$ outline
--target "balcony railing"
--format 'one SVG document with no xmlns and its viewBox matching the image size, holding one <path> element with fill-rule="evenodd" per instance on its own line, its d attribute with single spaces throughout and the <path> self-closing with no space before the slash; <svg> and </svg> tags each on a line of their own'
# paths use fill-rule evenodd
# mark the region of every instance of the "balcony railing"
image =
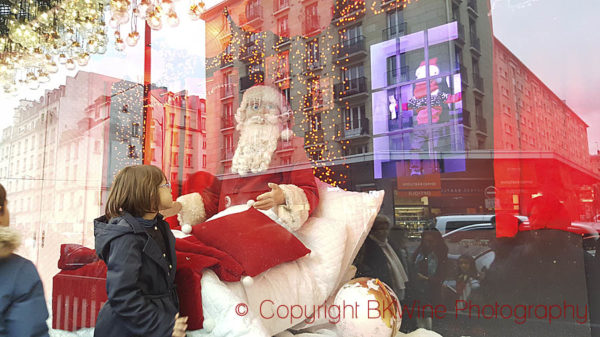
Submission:
<svg viewBox="0 0 600 337">
<path fill-rule="evenodd" d="M 462 124 L 470 128 L 471 126 L 471 118 L 470 111 L 463 109 L 462 112 Z"/>
<path fill-rule="evenodd" d="M 356 128 L 350 128 L 350 126 L 345 123 L 340 123 L 335 125 L 335 140 L 345 139 L 356 138 L 364 136 L 369 136 L 369 128 L 370 122 L 368 118 L 361 118 L 360 126 Z"/>
<path fill-rule="evenodd" d="M 235 121 L 233 116 L 225 116 L 221 118 L 221 129 L 233 128 L 235 125 Z"/>
<path fill-rule="evenodd" d="M 475 73 L 473 73 L 474 88 L 478 90 L 482 93 L 484 92 L 484 85 L 483 78 L 479 75 Z"/>
<path fill-rule="evenodd" d="M 289 45 L 290 43 L 290 38 L 286 36 L 289 36 L 289 32 L 280 32 L 280 36 L 276 38 L 274 46 L 276 47 L 274 48 L 280 48 L 286 45 Z"/>
<path fill-rule="evenodd" d="M 255 72 L 250 74 L 250 75 L 240 78 L 240 90 L 243 91 L 257 84 L 264 83 L 264 72 L 262 71 L 259 71 Z"/>
<path fill-rule="evenodd" d="M 233 159 L 234 151 L 232 148 L 221 148 L 221 160 L 224 161 Z"/>
<path fill-rule="evenodd" d="M 480 40 L 478 37 L 472 35 L 471 38 L 471 48 L 475 50 L 476 52 L 481 53 Z"/>
<path fill-rule="evenodd" d="M 359 15 L 364 14 L 365 10 L 365 1 L 346 1 L 346 5 L 339 3 L 342 2 L 338 0 L 336 5 L 334 6 L 333 13 L 333 21 L 340 19 L 344 17 L 349 17 L 355 15 Z"/>
<path fill-rule="evenodd" d="M 249 24 L 258 23 L 263 21 L 263 7 L 261 6 L 254 6 L 256 7 L 247 8 L 244 16 L 242 13 L 239 17 L 239 21 L 241 25 Z"/>
<path fill-rule="evenodd" d="M 324 103 L 322 95 L 321 96 L 317 95 L 310 93 L 312 94 L 308 94 L 304 95 L 303 100 L 303 107 L 302 105 L 303 110 L 308 111 L 322 107 L 323 107 Z"/>
<path fill-rule="evenodd" d="M 231 97 L 234 95 L 233 84 L 229 83 L 225 83 L 221 89 L 221 98 L 224 98 Z"/>
<path fill-rule="evenodd" d="M 222 68 L 228 67 L 233 65 L 233 55 L 231 54 L 225 54 L 221 56 L 220 65 L 221 69 Z"/>
<path fill-rule="evenodd" d="M 281 1 L 276 0 L 275 3 L 274 9 L 274 13 L 275 15 L 278 14 L 283 11 L 290 8 L 289 5 L 289 0 Z"/>
<path fill-rule="evenodd" d="M 366 54 L 365 39 L 362 35 L 351 39 L 343 40 L 340 44 L 339 51 L 337 55 L 338 58 L 344 58 L 356 53 L 361 52 L 365 52 Z"/>
<path fill-rule="evenodd" d="M 487 133 L 487 119 L 481 116 L 476 116 L 477 127 L 478 131 L 485 133 Z"/>
<path fill-rule="evenodd" d="M 341 83 L 335 84 L 334 87 L 335 98 L 338 99 L 344 98 L 358 94 L 367 93 L 366 77 L 361 77 L 355 79 L 347 80 Z"/>
<path fill-rule="evenodd" d="M 477 13 L 477 1 L 475 0 L 468 0 L 467 4 L 467 8 L 475 13 Z"/>
<path fill-rule="evenodd" d="M 323 65 L 321 61 L 319 60 L 307 60 L 306 63 L 306 70 L 309 71 L 314 71 L 319 70 L 323 68 Z"/>
<path fill-rule="evenodd" d="M 292 141 L 279 141 L 277 145 L 277 147 L 276 151 L 286 151 L 293 150 L 293 145 Z"/>
<path fill-rule="evenodd" d="M 405 22 L 398 25 L 392 26 L 387 28 L 382 31 L 382 38 L 383 40 L 387 40 L 405 35 L 407 30 L 407 26 L 406 22 Z"/>
<path fill-rule="evenodd" d="M 241 50 L 240 55 L 240 60 L 244 61 L 248 60 L 251 56 L 259 57 L 262 55 L 262 51 L 263 49 L 261 45 L 254 44 L 250 44 L 252 45 L 247 46 Z"/>
<path fill-rule="evenodd" d="M 323 142 L 324 138 L 324 133 L 322 129 L 315 130 L 309 129 L 309 130 L 305 132 L 304 139 L 305 146 L 307 146 L 324 143 Z"/>
<path fill-rule="evenodd" d="M 310 16 L 306 16 L 304 19 L 303 28 L 303 32 L 306 36 L 307 35 L 314 33 L 320 30 L 321 29 L 319 21 L 320 21 L 320 17 L 317 15 L 312 15 Z"/>
</svg>

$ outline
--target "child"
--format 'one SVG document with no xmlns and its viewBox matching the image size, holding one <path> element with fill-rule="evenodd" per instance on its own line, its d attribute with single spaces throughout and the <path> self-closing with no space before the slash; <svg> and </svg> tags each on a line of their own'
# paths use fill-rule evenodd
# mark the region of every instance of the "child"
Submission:
<svg viewBox="0 0 600 337">
<path fill-rule="evenodd" d="M 461 255 L 457 261 L 458 273 L 456 280 L 456 293 L 459 301 L 466 301 L 461 303 L 466 303 L 469 299 L 471 295 L 472 291 L 478 289 L 480 285 L 479 278 L 479 274 L 477 271 L 474 258 L 468 255 Z"/>
<path fill-rule="evenodd" d="M 124 168 L 116 175 L 107 202 L 105 215 L 95 220 L 94 228 L 96 251 L 98 255 L 107 264 L 107 276 L 106 280 L 108 299 L 99 313 L 94 335 L 104 337 L 157 336 L 155 337 L 185 336 L 187 317 L 178 317 L 179 303 L 174 284 L 176 265 L 175 240 L 167 224 L 158 212 L 171 207 L 173 202 L 171 196 L 170 185 L 166 180 L 164 173 L 158 167 L 147 165 L 138 165 Z"/>
</svg>

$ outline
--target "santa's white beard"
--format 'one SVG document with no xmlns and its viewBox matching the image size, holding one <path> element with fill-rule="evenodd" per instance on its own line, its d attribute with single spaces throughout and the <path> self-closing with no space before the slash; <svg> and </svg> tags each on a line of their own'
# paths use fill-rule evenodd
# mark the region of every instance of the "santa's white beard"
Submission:
<svg viewBox="0 0 600 337">
<path fill-rule="evenodd" d="M 232 160 L 232 172 L 242 175 L 248 174 L 249 172 L 256 173 L 262 172 L 268 169 L 274 152 L 276 150 L 279 133 L 279 129 L 278 125 L 264 120 L 256 115 L 257 118 L 250 118 L 244 124 L 241 129 L 240 139 Z"/>
</svg>

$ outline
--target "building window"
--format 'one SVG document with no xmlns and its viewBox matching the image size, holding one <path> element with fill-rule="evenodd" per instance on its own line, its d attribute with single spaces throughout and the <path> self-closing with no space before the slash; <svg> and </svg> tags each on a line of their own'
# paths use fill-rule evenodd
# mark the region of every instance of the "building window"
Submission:
<svg viewBox="0 0 600 337">
<path fill-rule="evenodd" d="M 206 131 L 206 119 L 207 118 L 203 117 L 201 119 L 201 129 L 202 131 Z"/>
<path fill-rule="evenodd" d="M 291 165 L 291 156 L 286 156 L 281 158 L 281 164 L 284 165 Z"/>
<path fill-rule="evenodd" d="M 186 154 L 185 157 L 185 167 L 188 168 L 192 168 L 192 154 Z"/>
<path fill-rule="evenodd" d="M 178 152 L 173 152 L 172 155 L 172 166 L 174 167 L 178 167 L 179 165 L 179 157 Z"/>
<path fill-rule="evenodd" d="M 349 81 L 364 77 L 364 68 L 362 64 L 354 66 L 353 66 L 346 69 L 342 71 L 342 77 L 343 81 Z"/>
<path fill-rule="evenodd" d="M 276 10 L 278 10 L 289 7 L 289 0 L 275 0 L 276 8 Z"/>
<path fill-rule="evenodd" d="M 315 113 L 309 117 L 310 119 L 310 129 L 313 131 L 317 131 L 322 129 L 322 126 L 321 113 Z"/>
<path fill-rule="evenodd" d="M 289 37 L 288 17 L 286 16 L 277 20 L 277 25 L 278 35 L 281 36 L 285 37 Z"/>
<path fill-rule="evenodd" d="M 227 153 L 228 152 L 233 152 L 233 134 L 226 134 L 228 135 L 224 135 L 224 147 Z"/>
<path fill-rule="evenodd" d="M 365 122 L 364 120 L 365 112 L 365 105 L 357 106 L 350 108 L 345 111 L 345 120 L 346 130 L 362 129 L 361 128 Z"/>
<path fill-rule="evenodd" d="M 479 117 L 483 117 L 483 108 L 481 100 L 477 99 L 475 99 L 475 108 L 476 116 Z"/>
<path fill-rule="evenodd" d="M 203 135 L 202 145 L 202 149 L 204 149 L 204 151 L 207 147 L 206 135 Z"/>
<path fill-rule="evenodd" d="M 155 154 L 155 150 L 153 147 L 151 150 L 151 154 L 150 161 L 154 161 L 156 157 Z"/>
<path fill-rule="evenodd" d="M 173 185 L 173 183 L 177 183 L 178 181 L 178 175 L 177 171 L 173 171 L 172 173 L 171 171 L 171 179 L 170 181 Z"/>
<path fill-rule="evenodd" d="M 132 131 L 131 133 L 132 137 L 139 137 L 139 123 L 132 123 Z"/>
<path fill-rule="evenodd" d="M 319 42 L 318 38 L 307 42 L 306 50 L 307 52 L 307 62 L 312 63 L 319 62 L 320 58 L 319 47 Z"/>
<path fill-rule="evenodd" d="M 185 148 L 192 149 L 193 149 L 193 136 L 192 134 L 188 134 L 187 136 L 186 134 L 186 141 Z"/>
<path fill-rule="evenodd" d="M 322 151 L 320 150 L 313 150 L 310 154 L 312 160 L 316 162 L 322 160 Z"/>
<path fill-rule="evenodd" d="M 202 168 L 206 168 L 207 166 L 207 157 L 208 156 L 204 155 L 202 157 Z"/>
<path fill-rule="evenodd" d="M 290 89 L 291 88 L 287 88 L 282 90 L 282 99 L 283 101 L 281 103 L 282 106 L 287 107 L 290 101 L 291 94 Z"/>
<path fill-rule="evenodd" d="M 128 148 L 128 154 L 129 158 L 137 158 L 136 149 L 135 145 L 129 145 Z"/>
<path fill-rule="evenodd" d="M 358 43 L 359 39 L 362 38 L 362 25 L 357 25 L 350 28 L 340 31 L 340 39 L 342 46 L 349 46 Z"/>
<path fill-rule="evenodd" d="M 175 113 L 170 113 L 170 123 L 171 125 L 175 125 Z"/>
<path fill-rule="evenodd" d="M 289 77 L 289 59 L 288 61 L 289 54 L 288 52 L 284 52 L 277 55 L 277 68 L 275 72 L 275 80 L 281 80 Z"/>
<path fill-rule="evenodd" d="M 477 38 L 476 21 L 471 18 L 469 20 L 469 31 L 471 39 L 473 40 Z"/>
</svg>

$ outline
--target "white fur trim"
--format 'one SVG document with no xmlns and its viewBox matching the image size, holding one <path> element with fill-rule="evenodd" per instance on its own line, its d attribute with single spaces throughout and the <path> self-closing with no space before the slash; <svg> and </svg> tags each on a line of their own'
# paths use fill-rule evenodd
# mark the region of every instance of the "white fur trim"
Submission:
<svg viewBox="0 0 600 337">
<path fill-rule="evenodd" d="M 280 219 L 287 225 L 290 230 L 295 231 L 299 229 L 305 223 L 309 216 L 310 205 L 309 204 L 306 195 L 302 189 L 295 185 L 291 184 L 283 184 L 279 186 L 283 191 L 285 198 L 285 204 L 277 207 L 276 212 Z"/>
<path fill-rule="evenodd" d="M 206 214 L 202 197 L 199 193 L 191 193 L 178 197 L 176 201 L 181 203 L 182 207 L 181 211 L 178 213 L 177 218 L 179 223 L 188 224 L 192 226 L 205 221 L 206 219 Z"/>
<path fill-rule="evenodd" d="M 192 231 L 192 226 L 188 224 L 184 224 L 181 228 L 183 233 L 188 234 L 190 234 Z"/>
<path fill-rule="evenodd" d="M 242 282 L 244 286 L 249 287 L 247 286 L 252 286 L 254 283 L 254 281 L 252 277 L 250 276 L 246 276 L 242 278 Z"/>
<path fill-rule="evenodd" d="M 20 245 L 20 236 L 18 232 L 8 227 L 0 226 L 0 258 L 6 257 L 13 253 Z"/>
</svg>

